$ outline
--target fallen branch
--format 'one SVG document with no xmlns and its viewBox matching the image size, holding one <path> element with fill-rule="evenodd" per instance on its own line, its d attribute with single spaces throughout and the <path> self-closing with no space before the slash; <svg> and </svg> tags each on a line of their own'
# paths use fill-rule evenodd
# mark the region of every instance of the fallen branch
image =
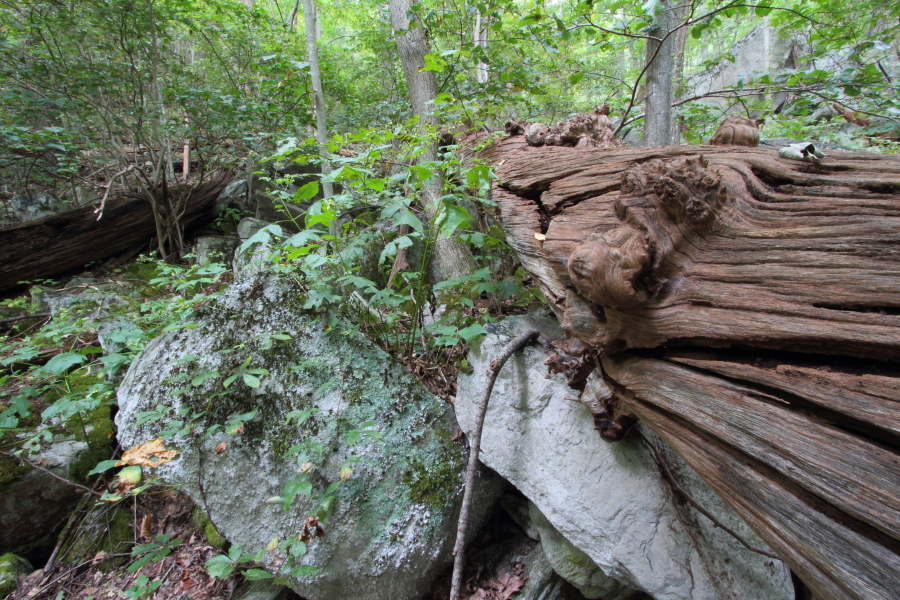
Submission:
<svg viewBox="0 0 900 600">
<path fill-rule="evenodd" d="M 488 404 L 496 378 L 508 359 L 517 351 L 539 335 L 539 330 L 532 329 L 515 338 L 504 347 L 500 354 L 493 359 L 487 372 L 487 379 L 484 390 L 478 405 L 475 423 L 469 439 L 470 451 L 466 475 L 463 501 L 458 523 L 456 544 L 453 553 L 455 557 L 450 600 L 459 600 L 464 569 L 465 565 L 464 552 L 469 512 L 472 500 L 475 473 L 477 466 L 483 427 Z"/>
<path fill-rule="evenodd" d="M 42 319 L 51 316 L 51 313 L 35 313 L 31 314 L 28 314 L 5 318 L 0 319 L 0 325 L 4 325 L 10 323 L 16 322 L 22 320 L 34 318 L 38 318 Z"/>
</svg>

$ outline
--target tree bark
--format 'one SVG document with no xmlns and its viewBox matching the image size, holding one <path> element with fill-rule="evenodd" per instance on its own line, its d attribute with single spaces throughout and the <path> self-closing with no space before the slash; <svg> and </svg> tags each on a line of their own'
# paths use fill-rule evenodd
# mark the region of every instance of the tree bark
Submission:
<svg viewBox="0 0 900 600">
<path fill-rule="evenodd" d="M 775 149 L 701 146 L 605 150 L 557 147 L 531 148 L 519 137 L 501 140 L 485 156 L 500 165 L 494 193 L 508 240 L 562 322 L 568 349 L 554 364 L 582 394 L 602 438 L 620 440 L 639 419 L 673 447 L 820 598 L 894 598 L 900 582 L 900 270 L 900 156 L 832 153 L 820 165 L 780 158 Z M 602 378 L 612 392 L 601 396 L 588 377 Z"/>
<path fill-rule="evenodd" d="M 437 81 L 433 71 L 423 71 L 426 55 L 430 53 L 428 38 L 423 26 L 417 19 L 410 20 L 412 0 L 390 0 L 389 6 L 391 22 L 396 38 L 398 51 L 406 80 L 412 110 L 418 116 L 423 127 L 439 125 L 438 120 L 434 114 L 434 104 L 438 91 Z M 464 276 L 474 271 L 474 262 L 467 248 L 455 238 L 443 238 L 438 236 L 435 242 L 430 269 L 432 280 L 439 281 Z M 435 176 L 423 186 L 422 203 L 426 217 L 433 223 L 440 210 L 439 202 L 442 186 L 439 177 Z M 437 146 L 432 142 L 418 160 L 425 163 L 434 162 L 437 157 Z"/>
<path fill-rule="evenodd" d="M 671 0 L 662 0 L 663 10 L 655 17 L 656 28 L 649 33 L 657 39 L 648 39 L 646 45 L 646 89 L 644 131 L 644 146 L 660 146 L 672 144 L 672 105 L 674 98 L 673 76 L 675 65 L 675 35 L 669 33 L 675 30 L 678 23 L 676 4 Z"/>
<path fill-rule="evenodd" d="M 317 37 L 317 18 L 315 0 L 303 0 L 308 55 L 310 66 L 310 73 L 314 96 L 316 127 L 316 133 L 321 159 L 321 170 L 323 175 L 327 176 L 331 171 L 330 161 L 328 161 L 326 111 L 318 58 Z M 333 185 L 330 181 L 322 180 L 322 186 L 324 197 L 328 198 L 334 195 Z"/>
<path fill-rule="evenodd" d="M 93 205 L 89 205 L 20 225 L 0 229 L 0 291 L 16 288 L 20 282 L 52 277 L 83 266 L 88 263 L 112 257 L 147 244 L 157 231 L 153 207 L 143 197 L 113 196 L 106 203 L 102 219 L 98 221 Z M 191 191 L 190 187 L 172 188 L 167 192 L 184 208 L 178 226 L 185 227 L 209 217 L 209 210 L 218 196 L 231 179 L 231 172 L 224 172 Z M 180 199 L 190 191 L 189 198 Z"/>
</svg>

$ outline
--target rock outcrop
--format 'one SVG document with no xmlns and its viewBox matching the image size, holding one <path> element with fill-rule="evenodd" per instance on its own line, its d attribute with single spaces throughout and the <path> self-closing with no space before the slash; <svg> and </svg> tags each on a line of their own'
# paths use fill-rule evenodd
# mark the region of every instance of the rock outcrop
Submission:
<svg viewBox="0 0 900 600">
<path fill-rule="evenodd" d="M 482 441 L 481 460 L 525 494 L 537 508 L 533 520 L 551 564 L 565 575 L 564 563 L 570 564 L 569 577 L 588 597 L 623 598 L 638 589 L 658 600 L 693 599 L 790 599 L 795 597 L 788 571 L 780 561 L 749 550 L 678 496 L 665 478 L 655 456 L 664 457 L 677 484 L 718 521 L 756 547 L 765 548 L 748 527 L 660 440 L 643 427 L 617 444 L 605 443 L 595 431 L 589 410 L 577 400 L 580 392 L 569 388 L 560 374 L 547 377 L 546 353 L 536 346 L 512 357 L 498 376 L 488 409 Z M 528 326 L 535 326 L 552 339 L 563 335 L 553 320 L 514 316 L 489 327 L 490 334 L 471 349 L 468 359 L 474 371 L 460 376 L 456 410 L 462 429 L 470 431 L 488 363 L 504 344 Z M 567 550 L 569 544 L 579 552 Z"/>
<path fill-rule="evenodd" d="M 118 437 L 124 448 L 147 441 L 166 429 L 179 428 L 191 414 L 202 413 L 187 436 L 170 438 L 167 443 L 180 452 L 176 460 L 159 468 L 160 481 L 182 487 L 206 512 L 217 530 L 232 543 L 254 553 L 272 540 L 297 536 L 315 503 L 299 495 L 288 512 L 282 507 L 285 483 L 299 476 L 296 458 L 284 456 L 296 443 L 322 444 L 310 451 L 312 494 L 318 495 L 352 469 L 352 475 L 340 487 L 323 523 L 326 537 L 311 540 L 301 563 L 319 568 L 316 576 L 292 580 L 292 587 L 307 600 L 393 600 L 420 597 L 450 560 L 466 457 L 463 447 L 453 439 L 456 427 L 451 409 L 349 324 L 334 315 L 316 315 L 304 310 L 302 292 L 290 277 L 267 276 L 262 268 L 242 270 L 243 276 L 199 319 L 197 328 L 167 333 L 151 342 L 131 366 L 119 390 Z M 222 381 L 248 360 L 247 369 L 267 369 L 268 374 L 257 373 L 259 387 L 249 387 L 239 376 L 226 391 Z M 485 493 L 478 503 L 482 517 L 499 491 L 500 481 L 494 476 L 478 483 Z M 218 426 L 237 415 L 256 412 L 233 436 Z M 365 435 L 351 448 L 347 433 L 364 425 L 380 433 L 380 441 Z M 286 421 L 293 411 L 314 410 L 302 425 Z M 160 421 L 145 421 L 147 410 L 167 413 Z M 284 558 L 274 551 L 263 559 L 270 567 Z"/>
</svg>

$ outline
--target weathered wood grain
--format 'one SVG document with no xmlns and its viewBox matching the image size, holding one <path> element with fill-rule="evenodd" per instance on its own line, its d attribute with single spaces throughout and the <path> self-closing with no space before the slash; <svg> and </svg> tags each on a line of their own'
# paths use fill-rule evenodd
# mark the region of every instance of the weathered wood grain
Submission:
<svg viewBox="0 0 900 600">
<path fill-rule="evenodd" d="M 102 217 L 98 222 L 93 206 L 87 206 L 20 225 L 0 229 L 0 291 L 16 287 L 20 282 L 52 277 L 83 266 L 93 261 L 102 260 L 123 253 L 149 241 L 156 232 L 152 207 L 146 199 L 126 196 L 108 198 Z M 225 172 L 203 184 L 191 192 L 180 221 L 182 226 L 189 226 L 207 215 L 215 200 L 231 179 L 231 173 Z M 177 188 L 170 193 L 179 193 Z"/>
<path fill-rule="evenodd" d="M 540 246 L 530 242 L 529 253 L 538 258 L 525 268 L 538 279 L 561 314 L 565 309 L 565 289 L 573 289 L 588 301 L 603 306 L 605 343 L 615 348 L 652 348 L 668 343 L 730 344 L 897 359 L 900 353 L 900 229 L 900 158 L 841 153 L 820 166 L 781 158 L 771 148 L 685 147 L 615 150 L 587 150 L 567 148 L 516 148 L 497 169 L 501 184 L 496 192 L 508 235 L 520 240 L 534 233 L 545 234 Z M 622 259 L 586 257 L 590 250 L 609 246 L 603 235 L 632 233 L 634 242 Z M 620 274 L 612 263 L 631 259 L 638 261 Z M 634 294 L 633 299 L 604 294 L 620 288 Z M 573 276 L 573 266 L 587 271 L 584 282 Z M 525 211 L 541 217 L 524 222 L 519 215 Z M 585 283 L 605 279 L 597 286 Z"/>
<path fill-rule="evenodd" d="M 548 362 L 578 388 L 600 434 L 610 442 L 622 439 L 637 418 L 656 431 L 726 500 L 821 599 L 900 598 L 900 283 L 900 156 L 833 153 L 819 165 L 779 158 L 775 149 L 701 146 L 600 150 L 524 147 L 523 141 L 510 137 L 495 146 L 493 157 L 500 181 L 494 191 L 508 239 L 562 321 L 569 347 Z"/>
</svg>

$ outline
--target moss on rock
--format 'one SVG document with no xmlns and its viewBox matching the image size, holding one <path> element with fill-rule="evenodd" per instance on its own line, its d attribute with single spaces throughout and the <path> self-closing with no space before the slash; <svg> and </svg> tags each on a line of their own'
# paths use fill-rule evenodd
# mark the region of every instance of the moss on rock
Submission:
<svg viewBox="0 0 900 600">
<path fill-rule="evenodd" d="M 213 546 L 220 549 L 225 549 L 228 544 L 227 540 L 216 528 L 212 522 L 198 505 L 194 510 L 192 516 L 192 522 L 194 526 L 200 529 L 208 543 Z"/>
<path fill-rule="evenodd" d="M 4 598 L 15 591 L 17 587 L 18 578 L 20 575 L 30 573 L 33 569 L 30 563 L 25 559 L 11 553 L 0 555 L 0 598 Z"/>
</svg>

